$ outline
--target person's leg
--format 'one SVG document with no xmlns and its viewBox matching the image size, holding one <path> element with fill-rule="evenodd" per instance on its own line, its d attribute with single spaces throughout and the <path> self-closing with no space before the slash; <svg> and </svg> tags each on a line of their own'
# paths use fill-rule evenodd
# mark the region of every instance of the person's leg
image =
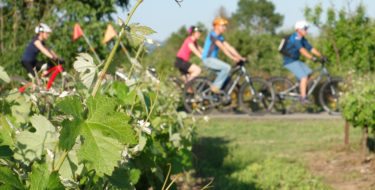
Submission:
<svg viewBox="0 0 375 190">
<path fill-rule="evenodd" d="M 284 66 L 295 75 L 300 82 L 300 95 L 302 98 L 306 98 L 306 92 L 308 81 L 308 77 L 311 73 L 312 72 L 310 68 L 304 63 L 300 61 L 295 61 Z"/>
<path fill-rule="evenodd" d="M 219 71 L 215 80 L 213 83 L 213 87 L 212 90 L 215 91 L 219 91 L 229 74 L 231 67 L 226 63 L 218 59 L 214 58 L 208 58 L 204 61 L 204 65 L 209 68 L 215 70 Z"/>
<path fill-rule="evenodd" d="M 34 77 L 35 77 L 34 66 L 35 68 L 35 63 L 33 62 L 26 61 L 22 61 L 22 63 L 23 67 L 27 70 L 28 74 L 29 74 Z"/>
<path fill-rule="evenodd" d="M 189 72 L 187 82 L 190 81 L 196 77 L 200 75 L 201 71 L 201 68 L 198 66 L 194 64 L 193 64 L 189 67 L 188 72 Z"/>
<path fill-rule="evenodd" d="M 300 94 L 301 98 L 305 98 L 306 96 L 306 92 L 308 80 L 308 77 L 304 77 L 300 79 Z"/>
</svg>

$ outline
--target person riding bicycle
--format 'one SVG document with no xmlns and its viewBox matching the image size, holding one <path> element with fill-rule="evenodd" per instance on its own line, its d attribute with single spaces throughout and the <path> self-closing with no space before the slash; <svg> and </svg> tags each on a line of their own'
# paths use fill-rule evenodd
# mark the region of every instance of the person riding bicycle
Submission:
<svg viewBox="0 0 375 190">
<path fill-rule="evenodd" d="M 58 61 L 58 57 L 56 53 L 52 50 L 46 47 L 45 42 L 49 37 L 51 32 L 52 32 L 51 28 L 47 25 L 43 23 L 40 23 L 35 29 L 36 34 L 31 41 L 27 46 L 23 54 L 22 59 L 22 63 L 23 67 L 27 70 L 28 74 L 31 78 L 35 77 L 35 70 L 38 71 L 41 69 L 43 63 L 38 61 L 37 60 L 37 55 L 41 52 L 47 57 L 54 61 Z"/>
<path fill-rule="evenodd" d="M 195 26 L 191 26 L 188 31 L 189 36 L 185 39 L 177 54 L 175 63 L 175 67 L 179 69 L 182 74 L 184 75 L 183 79 L 185 83 L 189 82 L 190 81 L 196 77 L 201 73 L 201 68 L 195 64 L 189 62 L 191 53 L 192 51 L 197 57 L 201 58 L 202 48 L 197 44 L 197 40 L 201 37 L 201 32 L 199 28 Z"/>
<path fill-rule="evenodd" d="M 211 92 L 218 93 L 229 74 L 231 66 L 218 58 L 218 54 L 219 50 L 223 51 L 225 55 L 237 63 L 241 61 L 245 61 L 245 58 L 240 55 L 229 43 L 224 40 L 223 34 L 226 30 L 226 25 L 227 27 L 228 21 L 224 18 L 218 17 L 213 20 L 213 30 L 207 36 L 204 45 L 203 49 L 202 58 L 204 65 L 209 68 L 218 71 L 218 74 L 211 87 Z"/>
<path fill-rule="evenodd" d="M 303 62 L 299 60 L 301 53 L 305 57 L 315 62 L 320 61 L 326 61 L 326 59 L 316 48 L 312 47 L 305 37 L 308 33 L 309 23 L 303 20 L 295 22 L 295 31 L 289 38 L 286 45 L 287 55 L 284 52 L 283 59 L 284 63 L 284 67 L 293 73 L 297 78 L 300 82 L 300 102 L 303 104 L 309 103 L 309 102 L 306 96 L 307 87 L 309 76 L 313 71 Z M 320 59 L 316 58 L 319 57 Z"/>
</svg>

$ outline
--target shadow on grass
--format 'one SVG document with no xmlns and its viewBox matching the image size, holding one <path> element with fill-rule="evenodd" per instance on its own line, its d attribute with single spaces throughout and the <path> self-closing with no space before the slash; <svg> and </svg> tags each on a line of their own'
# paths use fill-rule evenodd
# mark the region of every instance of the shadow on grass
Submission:
<svg viewBox="0 0 375 190">
<path fill-rule="evenodd" d="M 231 165 L 227 163 L 224 163 L 224 159 L 228 154 L 228 150 L 227 145 L 229 141 L 222 138 L 211 138 L 206 137 L 198 139 L 195 143 L 193 147 L 193 152 L 195 156 L 194 163 L 194 169 L 195 167 L 197 177 L 208 178 L 213 178 L 213 189 L 247 190 L 251 190 L 256 189 L 255 184 L 244 183 L 232 178 L 230 178 L 230 174 L 243 169 L 236 165 Z"/>
<path fill-rule="evenodd" d="M 367 146 L 370 152 L 375 153 L 375 137 L 369 137 L 367 140 Z"/>
</svg>

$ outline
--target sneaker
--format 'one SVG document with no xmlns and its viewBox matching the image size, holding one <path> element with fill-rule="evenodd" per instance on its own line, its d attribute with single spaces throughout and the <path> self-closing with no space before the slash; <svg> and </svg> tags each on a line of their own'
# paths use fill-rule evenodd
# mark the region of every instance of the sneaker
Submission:
<svg viewBox="0 0 375 190">
<path fill-rule="evenodd" d="M 211 86 L 210 88 L 212 93 L 213 92 L 215 94 L 219 94 L 220 93 L 220 89 L 214 86 Z"/>
<path fill-rule="evenodd" d="M 308 98 L 307 97 L 300 97 L 300 99 L 299 99 L 301 104 L 304 105 L 312 103 L 308 100 Z"/>
</svg>

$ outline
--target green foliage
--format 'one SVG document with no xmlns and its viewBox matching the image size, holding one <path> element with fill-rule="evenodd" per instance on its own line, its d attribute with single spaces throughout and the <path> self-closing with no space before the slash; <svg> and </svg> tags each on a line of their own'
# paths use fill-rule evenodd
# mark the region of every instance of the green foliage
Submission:
<svg viewBox="0 0 375 190">
<path fill-rule="evenodd" d="M 255 163 L 247 166 L 241 171 L 232 174 L 231 178 L 247 183 L 251 184 L 255 184 L 255 189 L 266 189 L 270 190 L 285 189 L 330 189 L 329 187 L 321 183 L 318 178 L 314 177 L 299 163 L 295 163 L 291 164 L 289 160 L 277 159 L 271 159 L 269 158 L 259 163 Z"/>
<path fill-rule="evenodd" d="M 64 189 L 64 187 L 60 181 L 59 176 L 57 172 L 51 172 L 53 173 L 45 172 L 49 170 L 46 164 L 38 165 L 40 164 L 34 164 L 32 168 L 32 170 L 30 174 L 30 190 L 34 190 L 47 189 L 59 190 Z"/>
<path fill-rule="evenodd" d="M 337 12 L 333 7 L 326 10 L 327 17 L 327 21 L 321 21 L 322 15 L 324 12 L 320 4 L 313 9 L 311 8 L 306 8 L 305 12 L 306 18 L 316 25 L 320 28 L 321 34 L 318 39 L 318 48 L 331 60 L 333 69 L 342 73 L 344 73 L 352 69 L 363 73 L 375 71 L 375 67 L 373 63 L 375 60 L 375 44 L 373 40 L 371 40 L 375 35 L 374 28 L 375 30 L 375 24 L 373 20 L 368 18 L 364 5 L 359 5 L 354 12 L 349 12 L 343 8 Z"/>
<path fill-rule="evenodd" d="M 0 41 L 0 61 L 5 70 L 11 75 L 25 73 L 21 63 L 22 54 L 27 45 L 35 34 L 33 29 L 41 22 L 45 23 L 52 27 L 53 32 L 46 45 L 52 49 L 68 63 L 63 66 L 67 69 L 71 68 L 74 58 L 78 51 L 86 52 L 90 49 L 82 38 L 73 43 L 71 39 L 74 23 L 78 22 L 102 59 L 108 51 L 106 47 L 100 44 L 106 25 L 105 21 L 113 21 L 112 15 L 116 12 L 116 7 L 127 8 L 130 0 L 110 0 L 106 1 L 96 0 L 69 0 L 63 1 L 59 0 L 45 1 L 22 1 L 4 0 L 0 12 L 0 18 L 3 24 L 0 30 L 2 35 Z M 45 60 L 44 56 L 40 56 L 40 60 Z"/>
<path fill-rule="evenodd" d="M 373 83 L 375 79 L 375 75 L 366 75 L 368 76 L 353 77 L 348 83 L 348 92 L 343 95 L 342 99 L 340 99 L 340 103 L 342 107 L 342 111 L 344 118 L 348 121 L 355 127 L 364 127 L 366 126 L 375 131 L 375 87 Z"/>
<path fill-rule="evenodd" d="M 9 168 L 1 166 L 0 169 L 0 188 L 5 189 L 15 189 L 20 190 L 25 189 L 23 184 L 22 184 L 20 180 L 14 172 Z"/>
<path fill-rule="evenodd" d="M 237 3 L 238 8 L 232 16 L 231 20 L 235 21 L 241 28 L 247 29 L 251 30 L 252 34 L 259 34 L 268 33 L 275 34 L 276 28 L 281 26 L 284 18 L 281 14 L 275 12 L 275 5 L 271 1 L 265 0 L 241 0 Z"/>
</svg>

